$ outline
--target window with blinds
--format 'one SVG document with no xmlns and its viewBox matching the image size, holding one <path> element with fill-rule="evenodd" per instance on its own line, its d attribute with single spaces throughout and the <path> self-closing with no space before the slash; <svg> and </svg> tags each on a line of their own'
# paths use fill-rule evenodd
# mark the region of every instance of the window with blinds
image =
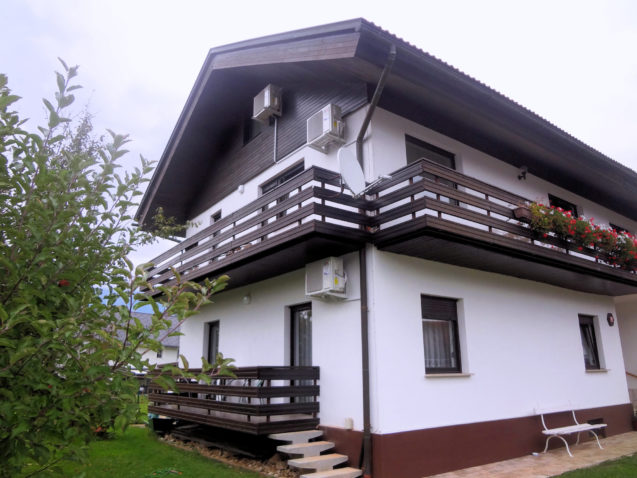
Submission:
<svg viewBox="0 0 637 478">
<path fill-rule="evenodd" d="M 457 300 L 453 299 L 422 295 L 421 300 L 423 337 L 424 343 L 425 367 L 427 374 L 461 372 L 460 351 L 459 342 L 457 312 Z"/>
</svg>

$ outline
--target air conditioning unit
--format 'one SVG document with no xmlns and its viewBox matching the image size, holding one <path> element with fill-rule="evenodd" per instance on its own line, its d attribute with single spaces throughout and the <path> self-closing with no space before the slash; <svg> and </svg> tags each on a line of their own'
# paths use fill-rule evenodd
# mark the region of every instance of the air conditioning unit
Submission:
<svg viewBox="0 0 637 478">
<path fill-rule="evenodd" d="M 326 153 L 330 145 L 334 144 L 341 145 L 345 143 L 344 136 L 344 122 L 342 121 L 341 110 L 337 105 L 329 104 L 307 119 L 307 144 L 316 150 Z"/>
<path fill-rule="evenodd" d="M 344 269 L 342 258 L 333 257 L 329 257 L 322 260 L 315 262 L 306 265 L 306 295 L 311 297 L 330 300 L 346 298 L 346 288 L 347 276 Z"/>
<path fill-rule="evenodd" d="M 269 118 L 273 115 L 281 116 L 282 107 L 282 89 L 276 85 L 268 84 L 253 100 L 253 114 L 252 119 L 260 122 L 266 124 L 269 122 Z"/>
</svg>

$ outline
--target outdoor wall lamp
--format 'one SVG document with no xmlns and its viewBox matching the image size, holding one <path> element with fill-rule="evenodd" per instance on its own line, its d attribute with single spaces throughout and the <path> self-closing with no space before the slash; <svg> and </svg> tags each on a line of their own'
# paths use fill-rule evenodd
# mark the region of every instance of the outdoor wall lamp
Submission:
<svg viewBox="0 0 637 478">
<path fill-rule="evenodd" d="M 521 166 L 519 170 L 518 179 L 519 180 L 526 180 L 526 178 L 528 171 L 528 167 L 526 166 Z"/>
</svg>

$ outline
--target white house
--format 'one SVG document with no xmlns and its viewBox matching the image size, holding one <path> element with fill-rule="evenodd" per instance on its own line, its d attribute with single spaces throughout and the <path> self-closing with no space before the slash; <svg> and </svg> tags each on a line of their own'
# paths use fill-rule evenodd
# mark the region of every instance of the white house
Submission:
<svg viewBox="0 0 637 478">
<path fill-rule="evenodd" d="M 637 232 L 637 173 L 608 158 L 498 92 L 361 18 L 222 46 L 210 50 L 139 209 L 137 219 L 148 226 L 156 208 L 182 221 L 194 221 L 183 242 L 155 259 L 154 284 L 174 281 L 168 266 L 173 265 L 192 281 L 228 273 L 231 286 L 182 327 L 181 350 L 193 367 L 219 350 L 242 366 L 317 366 L 320 370 L 319 424 L 353 465 L 364 464 L 366 474 L 382 478 L 422 476 L 527 454 L 543 449 L 538 407 L 576 408 L 582 420 L 603 419 L 609 435 L 630 431 L 632 411 L 628 389 L 637 387 L 637 277 L 634 269 L 612 266 L 591 249 L 580 250 L 552 235 L 535 235 L 512 211 L 529 200 L 550 203 L 610 227 Z M 381 181 L 356 198 L 358 166 L 367 182 Z M 322 265 L 330 256 L 342 260 L 344 272 L 333 275 Z M 323 288 L 322 275 L 340 283 L 316 294 L 309 293 Z M 346 274 L 345 291 L 337 290 Z"/>
<path fill-rule="evenodd" d="M 142 347 L 138 348 L 138 352 L 143 354 L 141 359 L 147 359 L 150 364 L 154 364 L 161 365 L 169 363 L 177 363 L 179 359 L 179 342 L 180 336 L 168 336 L 162 342 L 162 350 L 158 351 L 153 351 Z M 132 312 L 132 316 L 138 319 L 144 327 L 150 327 L 152 319 L 152 314 L 140 312 Z M 169 319 L 173 324 L 171 327 L 177 326 L 176 317 L 169 317 Z M 124 340 L 124 334 L 122 330 L 120 334 L 120 339 Z M 162 337 L 155 337 L 156 340 Z"/>
</svg>

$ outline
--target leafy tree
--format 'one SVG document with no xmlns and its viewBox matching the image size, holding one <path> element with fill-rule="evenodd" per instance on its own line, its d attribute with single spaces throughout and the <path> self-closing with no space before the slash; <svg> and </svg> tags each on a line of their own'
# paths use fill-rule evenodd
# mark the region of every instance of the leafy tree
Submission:
<svg viewBox="0 0 637 478">
<path fill-rule="evenodd" d="M 169 315 L 177 316 L 180 323 L 210 301 L 210 296 L 225 287 L 228 277 L 197 284 L 180 280 L 176 287 L 160 287 L 160 302 L 138 292 L 149 287 L 142 268 L 134 268 L 126 256 L 136 247 L 153 239 L 133 223 L 129 214 L 153 166 L 143 158 L 136 169 L 124 173 L 117 162 L 126 152 L 127 137 L 109 131 L 108 140 L 94 137 L 90 117 L 85 114 L 74 122 L 64 115 L 74 100 L 73 91 L 81 87 L 71 83 L 78 70 L 63 63 L 64 74 L 56 73 L 57 87 L 54 104 L 44 99 L 49 122 L 36 133 L 26 131 L 17 113 L 9 107 L 20 98 L 10 93 L 5 76 L 0 74 L 0 469 L 4 476 L 29 475 L 54 466 L 60 459 L 70 456 L 80 457 L 97 429 L 112 426 L 123 429 L 137 414 L 135 399 L 138 386 L 129 369 L 147 366 L 140 353 L 144 348 L 159 351 L 161 339 L 171 334 Z M 154 310 L 151 328 L 145 328 L 130 312 L 147 304 Z M 215 373 L 227 373 L 231 361 L 221 358 Z M 175 386 L 171 376 L 162 373 L 157 380 L 166 387 Z"/>
</svg>

